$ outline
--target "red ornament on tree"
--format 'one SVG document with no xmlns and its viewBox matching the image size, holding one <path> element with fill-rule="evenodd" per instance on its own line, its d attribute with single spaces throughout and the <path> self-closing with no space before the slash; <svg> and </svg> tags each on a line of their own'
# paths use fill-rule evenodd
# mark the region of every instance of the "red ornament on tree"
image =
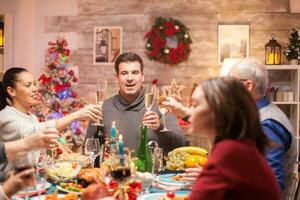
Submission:
<svg viewBox="0 0 300 200">
<path fill-rule="evenodd" d="M 72 98 L 76 98 L 77 97 L 77 93 L 73 92 L 72 94 Z"/>
<path fill-rule="evenodd" d="M 69 82 L 68 81 L 65 85 L 67 86 L 65 87 L 71 87 L 71 83 Z"/>
<path fill-rule="evenodd" d="M 78 80 L 78 78 L 76 77 L 75 78 L 74 76 L 73 81 L 75 84 Z"/>
<path fill-rule="evenodd" d="M 70 70 L 69 73 L 72 77 L 74 75 L 74 71 L 72 70 Z"/>
</svg>

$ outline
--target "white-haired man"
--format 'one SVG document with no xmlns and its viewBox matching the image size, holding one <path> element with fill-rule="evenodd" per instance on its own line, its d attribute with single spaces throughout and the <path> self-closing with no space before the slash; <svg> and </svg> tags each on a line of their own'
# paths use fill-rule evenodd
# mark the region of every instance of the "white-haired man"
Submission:
<svg viewBox="0 0 300 200">
<path fill-rule="evenodd" d="M 292 125 L 284 112 L 271 102 L 268 99 L 265 95 L 267 90 L 268 82 L 268 73 L 264 65 L 262 65 L 257 59 L 242 59 L 233 65 L 229 73 L 229 75 L 237 78 L 243 82 L 248 90 L 256 101 L 260 115 L 262 127 L 265 133 L 269 138 L 271 140 L 276 143 L 276 147 L 269 149 L 266 153 L 267 159 L 274 172 L 281 189 L 283 198 L 286 199 L 290 193 L 294 170 L 294 165 L 296 161 L 297 152 L 296 147 L 296 142 Z"/>
</svg>

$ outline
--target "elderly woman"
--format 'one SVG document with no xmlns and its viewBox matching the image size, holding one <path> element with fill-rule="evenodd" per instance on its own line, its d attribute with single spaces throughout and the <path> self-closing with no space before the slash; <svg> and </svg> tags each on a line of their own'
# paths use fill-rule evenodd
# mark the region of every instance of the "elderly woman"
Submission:
<svg viewBox="0 0 300 200">
<path fill-rule="evenodd" d="M 213 147 L 207 163 L 203 168 L 196 181 L 189 199 L 193 200 L 210 199 L 280 199 L 280 191 L 274 175 L 264 156 L 264 150 L 270 144 L 261 127 L 258 113 L 255 102 L 244 86 L 237 80 L 233 78 L 218 78 L 205 81 L 194 91 L 192 98 L 193 99 L 191 112 L 191 127 L 190 132 L 200 135 L 208 137 Z"/>
</svg>

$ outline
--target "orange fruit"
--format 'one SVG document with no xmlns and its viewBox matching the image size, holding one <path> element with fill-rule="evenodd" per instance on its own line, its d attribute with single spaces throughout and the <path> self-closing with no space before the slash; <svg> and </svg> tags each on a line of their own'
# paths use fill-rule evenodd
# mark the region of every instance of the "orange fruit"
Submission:
<svg viewBox="0 0 300 200">
<path fill-rule="evenodd" d="M 207 158 L 202 156 L 196 155 L 190 155 L 186 157 L 185 164 L 186 168 L 191 168 L 200 166 L 204 166 L 206 164 L 207 160 Z"/>
<path fill-rule="evenodd" d="M 194 155 L 190 155 L 186 157 L 185 164 L 186 168 L 190 168 L 199 166 L 199 162 L 198 164 L 199 158 L 201 156 Z"/>
<path fill-rule="evenodd" d="M 199 156 L 199 161 L 198 159 L 199 165 L 203 167 L 207 162 L 207 158 L 205 157 Z"/>
</svg>

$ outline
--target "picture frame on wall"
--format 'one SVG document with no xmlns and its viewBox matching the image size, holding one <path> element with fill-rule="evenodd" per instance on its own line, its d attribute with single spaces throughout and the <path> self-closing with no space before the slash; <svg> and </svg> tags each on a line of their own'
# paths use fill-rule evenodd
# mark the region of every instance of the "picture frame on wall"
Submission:
<svg viewBox="0 0 300 200">
<path fill-rule="evenodd" d="M 114 62 L 118 56 L 122 53 L 122 37 L 123 31 L 122 27 L 118 26 L 113 26 L 109 27 L 103 26 L 96 26 L 95 25 L 94 30 L 93 56 L 93 60 L 95 65 L 103 64 L 107 64 L 114 63 Z"/>
<path fill-rule="evenodd" d="M 218 25 L 218 64 L 222 64 L 225 58 L 247 58 L 249 55 L 249 33 L 250 29 L 249 25 Z"/>
</svg>

